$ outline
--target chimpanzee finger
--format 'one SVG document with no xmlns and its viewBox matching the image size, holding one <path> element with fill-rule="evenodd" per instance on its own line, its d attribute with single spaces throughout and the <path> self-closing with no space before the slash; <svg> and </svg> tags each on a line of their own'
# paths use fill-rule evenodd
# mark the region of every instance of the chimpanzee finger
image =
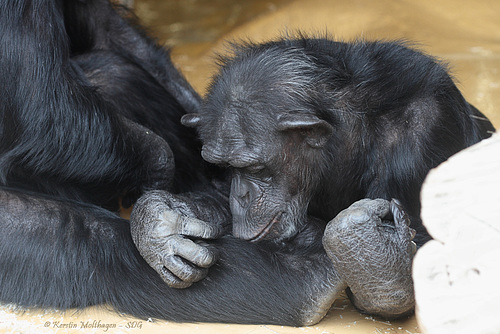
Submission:
<svg viewBox="0 0 500 334">
<path fill-rule="evenodd" d="M 405 211 L 404 210 L 402 205 L 400 201 L 396 199 L 392 199 L 390 203 L 390 209 L 392 213 L 394 220 L 396 224 L 400 223 L 404 223 L 406 226 L 410 226 L 410 221 L 409 217 Z"/>
<path fill-rule="evenodd" d="M 165 258 L 165 266 L 171 273 L 177 277 L 182 281 L 186 283 L 193 283 L 198 281 L 204 278 L 208 273 L 208 269 L 196 267 L 186 261 L 180 257 L 174 255 L 170 255 Z"/>
<path fill-rule="evenodd" d="M 393 216 L 396 229 L 403 235 L 409 232 L 411 241 L 414 238 L 416 231 L 410 227 L 411 222 L 410 218 L 403 208 L 401 203 L 397 200 L 393 199 L 390 204 L 391 210 Z"/>
<path fill-rule="evenodd" d="M 356 215 L 352 215 L 353 218 L 357 218 L 359 223 L 365 220 L 365 228 L 376 228 L 382 239 L 386 232 L 394 232 L 396 228 L 394 218 L 393 208 L 397 208 L 398 202 L 393 203 L 381 198 L 375 199 L 364 199 L 357 202 L 352 205 L 351 208 L 355 208 L 363 213 L 363 215 L 358 214 Z M 396 214 L 402 213 L 405 211 L 397 210 Z"/>
<path fill-rule="evenodd" d="M 164 282 L 170 287 L 173 288 L 181 289 L 190 287 L 193 284 L 190 282 L 186 282 L 182 280 L 173 274 L 167 267 L 163 266 L 159 267 L 161 268 L 155 268 Z"/>
<path fill-rule="evenodd" d="M 394 221 L 395 227 L 402 241 L 410 241 L 409 244 L 410 251 L 413 255 L 416 251 L 416 244 L 412 241 L 416 234 L 416 231 L 412 228 L 410 228 L 411 221 L 408 215 L 404 210 L 402 205 L 400 201 L 396 199 L 393 199 L 390 204 L 392 213 L 394 217 Z"/>
<path fill-rule="evenodd" d="M 385 200 L 386 199 L 376 198 L 378 199 L 374 199 L 369 203 L 369 207 L 372 211 L 375 216 L 381 219 L 383 219 L 387 217 L 387 216 L 391 214 L 389 201 Z"/>
<path fill-rule="evenodd" d="M 173 210 L 167 210 L 163 212 L 162 220 L 174 223 L 174 233 L 192 237 L 196 237 L 206 239 L 211 239 L 219 237 L 222 233 L 222 228 L 216 224 L 206 222 L 192 217 L 188 217 L 177 212 Z"/>
<path fill-rule="evenodd" d="M 358 201 L 351 205 L 351 208 L 359 208 L 365 211 L 371 218 L 376 217 L 381 218 L 385 218 L 390 212 L 390 206 L 388 201 L 383 199 L 377 198 L 379 199 L 363 199 Z"/>
<path fill-rule="evenodd" d="M 177 255 L 187 260 L 197 266 L 204 268 L 208 268 L 214 264 L 217 260 L 217 256 L 215 250 L 205 246 L 203 246 L 189 239 L 185 238 L 175 238 L 175 244 L 172 245 L 172 251 Z"/>
</svg>

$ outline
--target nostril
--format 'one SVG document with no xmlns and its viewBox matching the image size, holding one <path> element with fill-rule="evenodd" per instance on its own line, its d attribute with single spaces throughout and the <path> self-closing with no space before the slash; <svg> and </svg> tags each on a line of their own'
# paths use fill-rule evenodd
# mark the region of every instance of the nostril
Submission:
<svg viewBox="0 0 500 334">
<path fill-rule="evenodd" d="M 244 195 L 240 196 L 240 203 L 243 207 L 247 207 L 250 203 L 251 196 L 250 195 L 249 191 L 246 191 Z"/>
<path fill-rule="evenodd" d="M 252 198 L 251 188 L 248 181 L 243 179 L 239 173 L 235 173 L 233 177 L 231 188 L 231 195 L 230 195 L 237 204 L 241 209 L 247 209 L 250 204 L 251 204 Z"/>
</svg>

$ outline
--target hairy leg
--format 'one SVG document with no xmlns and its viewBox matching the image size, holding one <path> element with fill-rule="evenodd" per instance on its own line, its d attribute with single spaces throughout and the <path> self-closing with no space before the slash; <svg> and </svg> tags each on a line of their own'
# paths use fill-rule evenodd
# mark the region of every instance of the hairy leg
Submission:
<svg viewBox="0 0 500 334">
<path fill-rule="evenodd" d="M 321 246 L 321 234 L 314 223 L 310 221 L 310 227 L 295 238 L 279 245 L 272 243 L 253 243 L 228 236 L 219 237 L 230 232 L 230 216 L 227 199 L 219 194 L 195 193 L 175 195 L 160 191 L 153 191 L 145 194 L 138 200 L 131 217 L 131 229 L 132 237 L 144 259 L 155 269 L 169 286 L 176 288 L 189 288 L 180 291 L 192 291 L 205 292 L 197 289 L 201 286 L 211 286 L 211 284 L 222 284 L 220 292 L 226 296 L 222 299 L 231 307 L 230 312 L 237 322 L 292 324 L 279 320 L 282 306 L 290 307 L 293 324 L 298 325 L 313 324 L 321 320 L 328 311 L 332 303 L 347 286 L 345 282 L 339 278 L 330 260 Z M 232 314 L 238 310 L 238 305 L 246 298 L 248 314 Z M 260 312 L 266 308 L 275 315 L 276 320 L 270 320 Z M 300 310 L 293 309 L 300 304 Z M 219 314 L 220 319 L 227 317 Z M 278 297 L 272 297 L 276 292 Z"/>
<path fill-rule="evenodd" d="M 206 278 L 186 289 L 171 289 L 161 278 L 142 258 L 132 242 L 128 222 L 101 208 L 2 188 L 0 192 L 0 288 L 0 301 L 24 306 L 51 307 L 62 309 L 101 304 L 111 305 L 119 311 L 145 318 L 159 318 L 173 321 L 247 323 L 260 323 L 290 325 L 311 324 L 320 320 L 339 292 L 345 288 L 345 283 L 339 279 L 324 251 L 319 247 L 302 247 L 292 252 L 272 246 L 247 242 L 230 237 L 225 237 L 210 242 L 218 250 L 219 260 L 211 268 Z"/>
</svg>

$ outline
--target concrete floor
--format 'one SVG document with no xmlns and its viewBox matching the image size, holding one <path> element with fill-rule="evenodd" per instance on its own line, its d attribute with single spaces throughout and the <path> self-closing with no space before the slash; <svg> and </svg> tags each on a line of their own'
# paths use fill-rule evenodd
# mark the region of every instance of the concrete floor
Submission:
<svg viewBox="0 0 500 334">
<path fill-rule="evenodd" d="M 173 59 L 194 87 L 203 94 L 212 74 L 216 71 L 214 53 L 224 53 L 224 40 L 250 39 L 257 42 L 275 38 L 285 31 L 299 30 L 312 34 L 323 34 L 327 32 L 336 39 L 350 40 L 361 37 L 367 39 L 403 39 L 416 42 L 421 49 L 448 62 L 460 88 L 468 100 L 481 110 L 492 120 L 496 127 L 500 126 L 500 63 L 500 0 L 478 0 L 473 2 L 465 0 L 349 0 L 281 0 L 277 1 L 199 0 L 136 0 L 135 7 L 140 18 L 161 41 L 173 46 Z M 78 313 L 69 312 L 65 314 L 32 310 L 23 314 L 12 312 L 6 307 L 0 307 L 0 333 L 98 333 L 105 332 L 103 328 L 91 328 L 92 325 L 109 326 L 108 333 L 284 333 L 420 333 L 414 317 L 396 322 L 390 322 L 361 315 L 344 299 L 336 302 L 325 319 L 317 325 L 304 328 L 294 328 L 275 326 L 246 326 L 234 325 L 154 323 L 122 317 L 114 313 L 97 308 L 90 308 Z"/>
</svg>

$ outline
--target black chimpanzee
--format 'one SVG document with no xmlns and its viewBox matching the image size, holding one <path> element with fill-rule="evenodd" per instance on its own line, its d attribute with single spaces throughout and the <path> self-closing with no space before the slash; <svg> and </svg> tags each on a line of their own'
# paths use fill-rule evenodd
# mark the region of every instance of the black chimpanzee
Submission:
<svg viewBox="0 0 500 334">
<path fill-rule="evenodd" d="M 404 207 L 418 232 L 414 240 L 425 241 L 425 233 L 418 222 L 418 191 L 426 172 L 455 152 L 485 137 L 490 123 L 476 120 L 481 114 L 466 103 L 442 67 L 428 57 L 397 44 L 371 43 L 342 44 L 323 40 L 296 39 L 239 48 L 234 58 L 226 60 L 210 91 L 205 107 L 200 110 L 200 99 L 171 64 L 168 53 L 146 36 L 126 10 L 112 7 L 106 0 L 21 0 L 0 2 L 0 183 L 0 301 L 27 306 L 66 308 L 105 304 L 132 315 L 183 321 L 297 324 L 318 322 L 340 292 L 348 287 L 355 305 L 368 312 L 389 316 L 404 314 L 414 307 L 410 274 L 413 234 Z M 130 224 L 113 213 L 121 196 L 130 201 L 149 189 L 136 205 Z M 230 167 L 221 169 L 204 164 L 195 131 L 180 127 L 180 117 L 185 114 L 183 123 L 197 127 L 204 143 L 203 158 Z M 366 197 L 399 198 L 391 202 L 381 199 L 356 201 Z M 230 191 L 226 176 L 232 176 Z"/>
</svg>

